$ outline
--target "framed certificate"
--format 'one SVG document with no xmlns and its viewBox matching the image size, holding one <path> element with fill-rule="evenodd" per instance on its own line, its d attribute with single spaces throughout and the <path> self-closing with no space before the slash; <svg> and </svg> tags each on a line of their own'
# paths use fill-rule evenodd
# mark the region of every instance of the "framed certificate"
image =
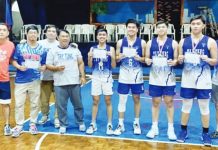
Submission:
<svg viewBox="0 0 218 150">
<path fill-rule="evenodd" d="M 106 59 L 107 53 L 107 51 L 106 50 L 94 49 L 93 50 L 93 58 L 95 58 Z"/>
<path fill-rule="evenodd" d="M 24 66 L 31 69 L 38 69 L 40 66 L 40 62 L 39 61 L 35 61 L 27 59 L 28 60 L 25 60 Z"/>
<path fill-rule="evenodd" d="M 188 63 L 196 64 L 200 64 L 200 55 L 199 54 L 189 53 L 185 53 L 185 62 Z"/>
<path fill-rule="evenodd" d="M 123 47 L 123 54 L 127 57 L 134 57 L 137 53 L 136 54 L 136 49 L 127 47 Z"/>
</svg>

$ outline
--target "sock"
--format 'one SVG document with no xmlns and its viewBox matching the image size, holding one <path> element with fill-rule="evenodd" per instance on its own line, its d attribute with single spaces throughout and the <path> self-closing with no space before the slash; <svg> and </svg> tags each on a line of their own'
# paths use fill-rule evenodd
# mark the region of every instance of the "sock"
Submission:
<svg viewBox="0 0 218 150">
<path fill-rule="evenodd" d="M 173 123 L 168 123 L 168 129 L 174 128 Z"/>
<path fill-rule="evenodd" d="M 157 129 L 158 127 L 158 122 L 153 122 L 152 124 L 152 128 L 153 128 Z"/>
<path fill-rule="evenodd" d="M 209 128 L 204 128 L 203 126 L 203 133 L 208 133 L 209 132 Z"/>
<path fill-rule="evenodd" d="M 139 118 L 135 118 L 134 123 L 139 124 Z"/>
<path fill-rule="evenodd" d="M 124 118 L 123 120 L 123 118 L 119 118 L 119 124 L 122 125 L 123 125 Z"/>
<path fill-rule="evenodd" d="M 181 125 L 181 129 L 183 130 L 187 130 L 187 125 Z"/>
</svg>

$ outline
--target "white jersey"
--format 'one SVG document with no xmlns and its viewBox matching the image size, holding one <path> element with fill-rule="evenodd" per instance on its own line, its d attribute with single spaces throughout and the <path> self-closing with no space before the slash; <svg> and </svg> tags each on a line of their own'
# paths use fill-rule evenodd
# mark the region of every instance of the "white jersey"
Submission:
<svg viewBox="0 0 218 150">
<path fill-rule="evenodd" d="M 82 56 L 80 51 L 78 50 L 80 49 L 74 48 L 69 46 L 69 47 L 65 49 L 59 48 L 61 47 L 56 47 L 54 50 L 50 51 L 49 52 L 47 56 L 46 64 L 57 66 L 65 66 L 65 69 L 62 71 L 58 71 L 53 73 L 54 81 L 54 85 L 57 86 L 69 85 L 76 84 L 80 84 L 79 71 L 78 63 L 78 59 L 82 59 Z"/>
<path fill-rule="evenodd" d="M 43 47 L 47 49 L 47 53 L 52 50 L 54 50 L 58 45 L 59 43 L 56 39 L 54 42 L 50 42 L 46 39 L 38 41 L 39 44 L 43 46 Z M 41 80 L 46 81 L 53 80 L 53 72 L 49 70 L 45 70 L 44 72 L 41 72 Z"/>
</svg>

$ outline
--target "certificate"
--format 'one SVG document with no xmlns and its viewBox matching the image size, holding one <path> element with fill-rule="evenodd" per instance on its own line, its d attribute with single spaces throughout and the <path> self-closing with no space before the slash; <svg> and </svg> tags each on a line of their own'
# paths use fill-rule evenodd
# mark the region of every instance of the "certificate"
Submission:
<svg viewBox="0 0 218 150">
<path fill-rule="evenodd" d="M 93 58 L 95 58 L 106 59 L 107 57 L 106 58 L 107 54 L 107 51 L 105 50 L 93 49 Z"/>
<path fill-rule="evenodd" d="M 156 57 L 158 56 L 152 58 L 153 65 L 161 67 L 168 66 L 167 62 L 167 58 L 165 57 Z"/>
<path fill-rule="evenodd" d="M 189 53 L 185 53 L 185 62 L 187 63 L 196 64 L 200 64 L 200 55 L 199 54 Z"/>
<path fill-rule="evenodd" d="M 25 60 L 24 66 L 31 69 L 37 69 L 41 66 L 40 65 L 39 61 L 35 61 L 27 59 L 28 60 Z"/>
<path fill-rule="evenodd" d="M 123 54 L 127 57 L 134 57 L 137 53 L 136 54 L 136 49 L 127 47 L 123 47 Z"/>
</svg>

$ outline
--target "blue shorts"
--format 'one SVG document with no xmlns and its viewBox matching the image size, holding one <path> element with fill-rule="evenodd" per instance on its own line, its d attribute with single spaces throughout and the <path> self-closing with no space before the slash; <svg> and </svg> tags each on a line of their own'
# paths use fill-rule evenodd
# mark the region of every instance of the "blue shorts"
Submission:
<svg viewBox="0 0 218 150">
<path fill-rule="evenodd" d="M 136 95 L 144 93 L 144 84 L 143 83 L 139 84 L 130 84 L 118 83 L 118 93 L 121 94 L 128 94 L 130 89 L 131 89 L 131 93 L 134 94 L 138 94 Z"/>
<path fill-rule="evenodd" d="M 153 97 L 160 97 L 165 95 L 166 96 L 174 96 L 175 94 L 175 86 L 162 86 L 150 85 L 149 83 L 149 95 Z"/>
<path fill-rule="evenodd" d="M 0 82 L 0 104 L 9 104 L 11 101 L 11 94 L 10 85 L 10 81 L 6 81 L 8 82 Z"/>
<path fill-rule="evenodd" d="M 196 97 L 198 99 L 207 99 L 211 98 L 211 91 L 213 90 L 209 89 L 201 89 L 185 88 L 181 87 L 180 96 L 183 98 L 188 99 L 192 99 Z"/>
</svg>

